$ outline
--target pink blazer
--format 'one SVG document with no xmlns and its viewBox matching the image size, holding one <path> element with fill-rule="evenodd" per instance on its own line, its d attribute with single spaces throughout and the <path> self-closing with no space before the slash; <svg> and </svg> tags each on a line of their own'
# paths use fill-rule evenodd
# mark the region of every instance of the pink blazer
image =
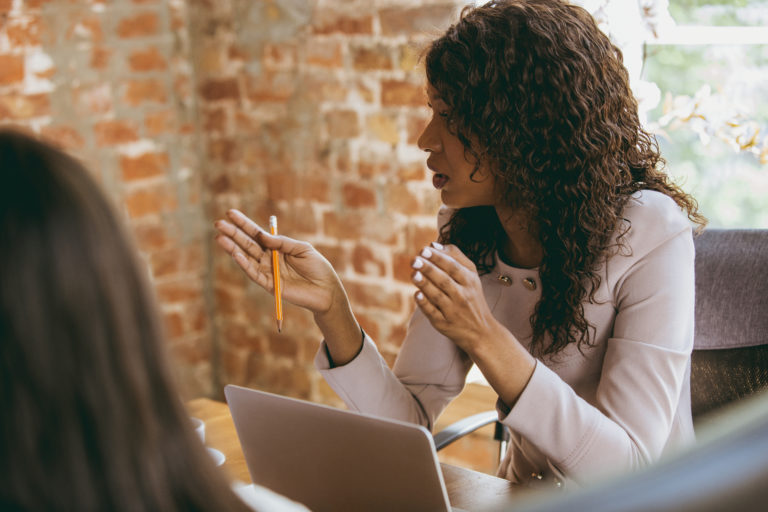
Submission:
<svg viewBox="0 0 768 512">
<path fill-rule="evenodd" d="M 693 345 L 694 281 L 694 250 L 691 228 L 686 216 L 668 196 L 650 190 L 634 194 L 623 215 L 632 225 L 623 238 L 627 248 L 610 257 L 601 269 L 602 281 L 594 302 L 584 304 L 586 318 L 595 328 L 592 345 L 581 352 L 573 345 L 554 355 L 539 358 L 532 377 L 513 408 L 498 407 L 500 418 L 512 433 L 512 441 L 497 474 L 515 482 L 528 483 L 534 474 L 579 486 L 603 474 L 635 469 L 657 460 L 665 451 L 693 440 L 689 386 L 690 356 Z M 361 353 L 347 365 L 331 369 L 322 345 L 314 361 L 323 377 L 352 410 L 418 423 L 431 428 L 444 407 L 462 390 L 472 361 L 447 338 L 436 332 L 417 308 L 410 320 L 407 335 L 393 369 L 389 369 L 370 338 L 366 337 Z M 540 294 L 539 270 L 512 268 L 497 259 L 494 271 L 481 277 L 486 298 L 496 318 L 527 346 L 533 336 L 529 319 Z M 531 291 L 521 280 L 530 278 L 538 285 Z M 498 279 L 500 274 L 511 278 L 511 286 Z M 442 211 L 440 217 L 444 222 L 447 212 Z"/>
</svg>

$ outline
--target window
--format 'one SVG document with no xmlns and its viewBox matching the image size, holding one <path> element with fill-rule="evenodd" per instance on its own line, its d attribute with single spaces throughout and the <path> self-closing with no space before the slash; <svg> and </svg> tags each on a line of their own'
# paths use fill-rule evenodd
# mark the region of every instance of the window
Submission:
<svg viewBox="0 0 768 512">
<path fill-rule="evenodd" d="M 768 28 L 768 2 L 752 0 L 670 0 L 669 13 L 676 23 L 645 41 L 642 78 L 658 86 L 661 98 L 659 104 L 647 113 L 648 125 L 657 135 L 671 175 L 698 199 L 702 213 L 710 219 L 710 226 L 768 228 Z"/>
</svg>

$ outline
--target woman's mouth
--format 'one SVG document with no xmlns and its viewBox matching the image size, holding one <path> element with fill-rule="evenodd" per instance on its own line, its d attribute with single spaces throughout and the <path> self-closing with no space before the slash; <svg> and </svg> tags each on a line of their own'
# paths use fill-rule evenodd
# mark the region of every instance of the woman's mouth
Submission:
<svg viewBox="0 0 768 512">
<path fill-rule="evenodd" d="M 436 189 L 440 189 L 443 188 L 448 181 L 449 180 L 448 176 L 447 176 L 443 174 L 437 173 L 433 175 L 433 185 Z"/>
</svg>

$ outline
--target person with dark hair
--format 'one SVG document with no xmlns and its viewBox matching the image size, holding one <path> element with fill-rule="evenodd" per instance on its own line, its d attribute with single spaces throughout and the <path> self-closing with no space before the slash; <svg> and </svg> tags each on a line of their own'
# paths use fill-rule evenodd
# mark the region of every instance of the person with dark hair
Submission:
<svg viewBox="0 0 768 512">
<path fill-rule="evenodd" d="M 165 511 L 251 511 L 230 487 L 196 435 L 171 378 L 162 341 L 160 322 L 135 250 L 107 199 L 82 165 L 58 149 L 16 130 L 0 130 L 0 402 L 5 410 L 0 425 L 0 510 Z M 307 510 L 288 506 L 269 510 Z"/>
<path fill-rule="evenodd" d="M 694 262 L 692 224 L 705 225 L 695 201 L 667 178 L 655 139 L 642 128 L 621 55 L 584 9 L 558 0 L 501 0 L 463 9 L 459 20 L 428 47 L 425 60 L 428 99 L 433 116 L 418 140 L 444 205 L 438 216 L 439 240 L 413 258 L 416 310 L 392 371 L 356 322 L 340 280 L 325 259 L 307 243 L 269 234 L 237 210 L 218 222 L 218 242 L 259 286 L 273 289 L 268 252 L 278 250 L 283 258 L 283 298 L 311 310 L 325 338 L 315 364 L 334 390 L 355 410 L 433 426 L 442 409 L 461 391 L 473 363 L 497 393 L 499 418 L 513 436 L 498 474 L 517 483 L 584 484 L 602 473 L 636 469 L 657 460 L 665 451 L 693 440 L 688 373 L 693 342 Z"/>
</svg>

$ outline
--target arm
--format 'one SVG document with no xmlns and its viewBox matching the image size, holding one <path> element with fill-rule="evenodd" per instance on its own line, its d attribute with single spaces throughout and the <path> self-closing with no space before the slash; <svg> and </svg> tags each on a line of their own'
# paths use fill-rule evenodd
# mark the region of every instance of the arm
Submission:
<svg viewBox="0 0 768 512">
<path fill-rule="evenodd" d="M 601 472 L 634 469 L 658 459 L 668 440 L 680 399 L 693 342 L 693 245 L 689 227 L 685 228 L 638 259 L 630 268 L 624 270 L 614 289 L 617 311 L 612 334 L 607 341 L 605 356 L 593 406 L 579 396 L 552 371 L 542 364 L 538 365 L 528 385 L 503 422 L 532 443 L 564 474 L 578 480 L 585 476 Z"/>
<path fill-rule="evenodd" d="M 311 311 L 318 326 L 327 340 L 333 340 L 327 347 L 336 364 L 344 364 L 354 358 L 361 348 L 360 328 L 352 313 L 346 293 L 338 276 L 328 261 L 308 243 L 299 241 L 283 236 L 273 236 L 239 211 L 230 209 L 227 213 L 228 220 L 219 220 L 214 224 L 218 232 L 216 239 L 218 245 L 224 249 L 253 281 L 271 294 L 274 288 L 271 258 L 272 250 L 278 251 L 283 261 L 281 265 L 282 295 L 285 300 Z"/>
</svg>

